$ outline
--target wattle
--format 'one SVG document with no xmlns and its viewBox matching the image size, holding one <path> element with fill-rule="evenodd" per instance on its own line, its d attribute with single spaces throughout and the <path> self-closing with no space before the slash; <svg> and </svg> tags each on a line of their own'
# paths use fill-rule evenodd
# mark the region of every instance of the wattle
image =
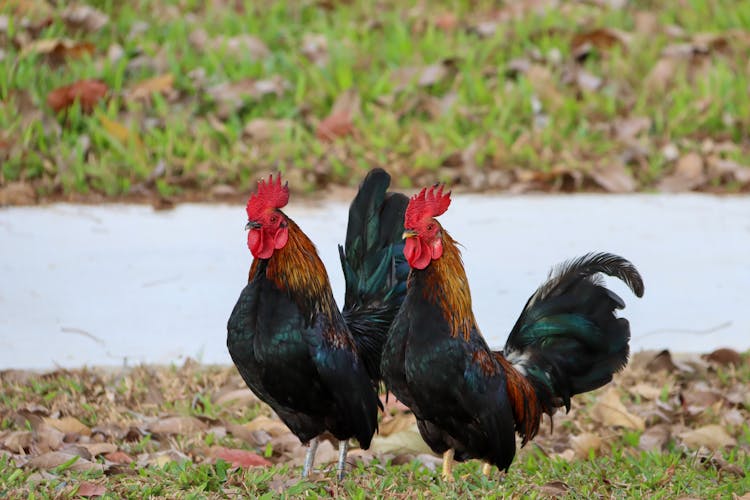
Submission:
<svg viewBox="0 0 750 500">
<path fill-rule="evenodd" d="M 408 263 L 412 268 L 419 269 L 425 269 L 432 259 L 432 253 L 430 247 L 419 239 L 415 237 L 406 239 L 404 250 L 404 254 Z"/>
<path fill-rule="evenodd" d="M 250 229 L 248 236 L 248 246 L 252 254 L 255 258 L 266 259 L 270 258 L 274 250 L 274 243 L 273 238 L 269 237 L 260 229 Z"/>
</svg>

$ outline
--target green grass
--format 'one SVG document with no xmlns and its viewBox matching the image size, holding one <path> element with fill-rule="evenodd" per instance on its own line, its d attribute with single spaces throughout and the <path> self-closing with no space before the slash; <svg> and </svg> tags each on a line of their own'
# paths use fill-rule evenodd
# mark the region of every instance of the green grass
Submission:
<svg viewBox="0 0 750 500">
<path fill-rule="evenodd" d="M 455 482 L 449 483 L 417 462 L 398 466 L 374 462 L 367 466 L 360 464 L 349 473 L 342 483 L 337 482 L 331 468 L 313 482 L 297 480 L 299 470 L 282 465 L 269 468 L 235 469 L 222 461 L 213 464 L 169 463 L 162 467 L 127 468 L 113 475 L 62 471 L 41 482 L 30 470 L 19 469 L 0 457 L 0 494 L 5 498 L 74 498 L 81 480 L 105 485 L 106 493 L 103 498 L 222 498 L 238 496 L 258 498 L 299 497 L 319 498 L 334 495 L 349 498 L 548 498 L 542 487 L 551 482 L 563 482 L 567 488 L 564 498 L 676 498 L 682 496 L 705 498 L 727 498 L 750 491 L 750 477 L 742 478 L 703 464 L 699 459 L 676 451 L 668 453 L 631 453 L 625 450 L 616 450 L 612 456 L 569 462 L 547 458 L 538 452 L 528 452 L 516 461 L 507 475 L 494 471 L 490 478 L 482 476 L 478 462 L 457 465 L 454 469 Z M 750 457 L 728 452 L 725 460 L 742 470 L 750 470 Z"/>
<path fill-rule="evenodd" d="M 211 187 L 225 183 L 243 189 L 260 173 L 275 168 L 298 171 L 293 180 L 299 190 L 330 183 L 354 184 L 373 163 L 391 168 L 402 187 L 438 179 L 456 182 L 461 173 L 442 165 L 447 156 L 476 145 L 475 160 L 481 170 L 526 170 L 550 174 L 541 180 L 553 184 L 561 172 L 578 171 L 615 161 L 626 148 L 611 131 L 611 125 L 626 117 L 650 116 L 652 125 L 643 138 L 645 158 L 628 165 L 641 189 L 650 189 L 669 167 L 659 149 L 672 141 L 682 152 L 700 150 L 706 140 L 732 145 L 715 154 L 749 165 L 750 93 L 746 62 L 750 53 L 750 40 L 738 34 L 750 30 L 750 3 L 732 1 L 690 0 L 690 9 L 674 1 L 630 2 L 625 9 L 609 9 L 586 2 L 570 2 L 541 14 L 531 11 L 499 23 L 493 36 L 481 38 L 471 28 L 498 10 L 490 1 L 439 1 L 422 4 L 353 0 L 325 10 L 315 2 L 195 2 L 186 0 L 89 3 L 108 13 L 111 22 L 96 33 L 73 33 L 61 19 L 62 5 L 29 16 L 33 23 L 51 17 L 51 24 L 32 34 L 20 25 L 15 7 L 36 2 L 16 0 L 0 4 L 9 20 L 8 30 L 0 39 L 5 55 L 0 64 L 0 130 L 2 167 L 0 185 L 15 181 L 29 182 L 41 196 L 75 193 L 116 196 L 149 191 L 165 196 L 192 195 L 204 198 Z M 635 34 L 627 48 L 594 49 L 582 66 L 605 82 L 599 91 L 583 91 L 563 78 L 573 66 L 571 43 L 573 35 L 596 27 L 616 28 Z M 727 48 L 713 50 L 677 67 L 673 83 L 658 91 L 644 84 L 666 45 L 686 42 L 699 33 L 723 33 Z M 88 116 L 73 108 L 65 116 L 55 117 L 45 101 L 49 91 L 83 78 L 100 78 L 111 88 L 111 98 Z M 222 114 L 205 89 L 222 83 L 281 76 L 290 86 L 282 93 L 247 99 Z M 315 138 L 316 123 L 327 115 L 337 97 L 352 88 L 361 96 L 361 111 L 355 118 L 355 134 L 329 145 Z M 71 38 L 95 44 L 95 54 L 52 67 L 43 57 L 22 54 L 23 40 Z M 265 42 L 271 54 L 259 61 L 244 53 L 233 53 L 225 44 L 202 50 L 187 40 L 200 27 L 212 38 L 252 34 Z M 433 64 L 453 58 L 454 73 L 426 88 L 411 82 L 397 92 L 394 76 L 400 68 Z M 127 90 L 144 79 L 167 73 L 174 75 L 175 100 L 156 95 L 144 103 L 127 99 Z M 292 120 L 292 128 L 259 143 L 242 136 L 243 125 L 256 118 Z M 550 80 L 536 81 L 531 75 L 508 76 L 508 64 L 516 58 L 533 58 L 550 72 Z M 303 41 L 308 34 L 322 35 L 328 46 L 328 61 L 318 65 L 303 54 Z M 655 15 L 658 31 L 648 36 L 635 32 L 636 14 L 643 9 Z M 430 115 L 424 103 L 455 93 L 455 103 L 439 116 Z M 454 12 L 459 25 L 448 33 L 434 26 L 437 14 Z M 538 95 L 547 126 L 538 129 L 532 101 Z M 130 131 L 121 138 L 103 123 L 108 119 Z M 114 62 L 106 57 L 112 45 L 121 46 L 124 56 Z M 667 26 L 682 28 L 684 36 L 670 36 Z M 740 187 L 729 182 L 720 186 L 731 191 Z M 196 71 L 204 72 L 203 82 L 193 77 Z"/>
</svg>

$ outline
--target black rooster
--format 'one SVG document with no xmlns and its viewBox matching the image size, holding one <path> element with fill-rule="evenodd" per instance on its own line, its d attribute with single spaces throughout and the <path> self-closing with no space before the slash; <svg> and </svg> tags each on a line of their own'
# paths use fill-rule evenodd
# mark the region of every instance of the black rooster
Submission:
<svg viewBox="0 0 750 500">
<path fill-rule="evenodd" d="M 271 407 L 303 443 L 310 443 L 302 477 L 308 476 L 313 463 L 319 436 L 327 430 L 339 440 L 338 474 L 342 478 L 349 439 L 355 437 L 362 448 L 368 448 L 377 426 L 379 368 L 383 344 L 389 327 L 405 295 L 408 267 L 403 258 L 403 217 L 408 200 L 404 195 L 387 192 L 391 177 L 381 169 L 374 169 L 367 175 L 350 207 L 345 249 L 339 248 L 346 281 L 345 306 L 341 313 L 336 305 L 325 268 L 312 243 L 297 225 L 280 210 L 288 203 L 289 191 L 279 177 L 259 182 L 257 191 L 248 201 L 248 245 L 254 257 L 247 285 L 241 293 L 228 322 L 227 345 L 231 356 L 243 379 L 254 393 Z"/>
<path fill-rule="evenodd" d="M 607 383 L 628 362 L 630 330 L 628 320 L 615 316 L 615 310 L 625 307 L 622 299 L 604 286 L 598 275 L 602 273 L 621 278 L 639 298 L 643 293 L 643 282 L 636 268 L 623 258 L 607 253 L 589 254 L 559 266 L 528 301 L 507 340 L 504 352 L 492 352 L 481 335 L 473 314 L 469 286 L 456 243 L 434 218 L 446 211 L 450 203 L 449 193 L 444 194 L 441 188 L 422 191 L 411 199 L 405 215 L 405 254 L 411 267 L 406 298 L 392 326 L 383 352 L 382 371 L 387 388 L 414 412 L 423 438 L 434 451 L 444 454 L 444 477 L 452 479 L 451 461 L 478 458 L 507 470 L 513 460 L 516 447 L 514 431 L 519 433 L 524 444 L 537 433 L 542 413 L 552 414 L 559 406 L 569 408 L 572 395 L 593 390 Z"/>
</svg>

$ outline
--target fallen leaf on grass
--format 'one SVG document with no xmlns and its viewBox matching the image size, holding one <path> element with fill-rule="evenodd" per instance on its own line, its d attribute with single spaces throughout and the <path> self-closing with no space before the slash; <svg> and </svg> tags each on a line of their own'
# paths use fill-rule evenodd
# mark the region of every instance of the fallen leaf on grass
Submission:
<svg viewBox="0 0 750 500">
<path fill-rule="evenodd" d="M 704 161 L 700 154 L 692 152 L 679 158 L 673 172 L 665 177 L 660 181 L 658 186 L 660 190 L 668 192 L 677 192 L 691 190 L 701 186 L 708 180 L 704 172 Z"/>
<path fill-rule="evenodd" d="M 192 32 L 188 37 L 189 42 L 197 49 L 201 51 L 213 51 L 211 52 L 223 51 L 235 56 L 249 56 L 254 60 L 260 60 L 268 57 L 271 53 L 266 44 L 259 38 L 255 36 L 247 34 L 242 34 L 231 37 L 221 35 L 211 38 L 205 30 L 199 28 Z"/>
<path fill-rule="evenodd" d="M 644 430 L 645 426 L 644 420 L 640 417 L 630 413 L 620 400 L 619 391 L 615 388 L 610 388 L 601 395 L 591 411 L 592 417 L 597 421 L 606 426 L 615 426 L 638 430 Z"/>
<path fill-rule="evenodd" d="M 0 445 L 4 448 L 14 453 L 21 454 L 27 453 L 33 441 L 33 434 L 29 431 L 13 431 L 6 435 L 0 439 Z"/>
<path fill-rule="evenodd" d="M 112 443 L 101 442 L 103 443 L 79 443 L 78 446 L 86 449 L 90 453 L 93 458 L 99 455 L 111 454 L 117 451 L 117 446 Z"/>
<path fill-rule="evenodd" d="M 91 431 L 89 427 L 84 424 L 74 417 L 68 416 L 59 419 L 51 418 L 44 418 L 45 423 L 65 434 L 71 434 L 90 435 Z"/>
<path fill-rule="evenodd" d="M 664 370 L 670 373 L 679 369 L 673 360 L 669 350 L 662 350 L 646 364 L 646 369 L 651 372 L 656 372 Z"/>
<path fill-rule="evenodd" d="M 207 89 L 206 93 L 218 104 L 217 115 L 223 119 L 225 119 L 235 111 L 243 106 L 246 99 L 259 99 L 265 96 L 274 94 L 278 96 L 282 95 L 290 86 L 286 80 L 278 76 L 275 76 L 268 79 L 259 80 L 251 79 L 247 79 L 234 82 L 229 82 L 216 85 Z"/>
<path fill-rule="evenodd" d="M 23 182 L 12 182 L 0 188 L 0 206 L 11 205 L 29 205 L 35 203 L 36 199 L 36 194 L 33 188 L 30 184 Z"/>
<path fill-rule="evenodd" d="M 66 39 L 41 39 L 33 42 L 23 48 L 19 56 L 21 58 L 34 54 L 45 56 L 49 63 L 55 65 L 63 63 L 67 59 L 74 59 L 93 54 L 96 48 L 95 45 L 89 42 L 82 42 Z"/>
<path fill-rule="evenodd" d="M 677 70 L 681 62 L 671 57 L 661 57 L 655 64 L 649 72 L 645 79 L 644 84 L 645 89 L 651 93 L 660 93 L 665 91 L 672 83 L 677 73 Z"/>
<path fill-rule="evenodd" d="M 458 18 L 454 13 L 450 12 L 445 12 L 436 16 L 434 23 L 437 28 L 445 32 L 453 32 L 458 25 Z"/>
<path fill-rule="evenodd" d="M 710 156 L 707 160 L 707 172 L 709 180 L 716 180 L 724 182 L 731 181 L 735 181 L 742 185 L 746 185 L 750 184 L 750 167 L 742 165 L 732 160 L 724 159 L 714 156 Z"/>
<path fill-rule="evenodd" d="M 644 451 L 659 451 L 663 450 L 669 440 L 671 435 L 669 426 L 664 424 L 653 426 L 645 430 L 640 436 L 639 441 L 638 448 Z"/>
<path fill-rule="evenodd" d="M 339 96 L 333 106 L 329 115 L 319 123 L 316 132 L 316 137 L 323 142 L 330 142 L 337 138 L 347 136 L 353 133 L 354 129 L 353 119 L 359 110 L 360 100 L 359 95 L 356 90 L 350 89 Z"/>
<path fill-rule="evenodd" d="M 139 150 L 144 146 L 139 135 L 133 132 L 128 128 L 118 122 L 109 119 L 104 114 L 100 114 L 98 118 L 104 129 L 113 137 L 121 143 L 125 145 L 135 145 Z"/>
<path fill-rule="evenodd" d="M 91 113 L 98 102 L 104 99 L 108 92 L 108 88 L 106 84 L 98 80 L 81 80 L 69 85 L 58 88 L 50 92 L 47 97 L 47 103 L 56 113 L 65 110 L 71 106 L 76 102 L 80 102 L 81 110 L 85 113 Z"/>
<path fill-rule="evenodd" d="M 77 472 L 90 471 L 102 471 L 104 467 L 100 464 L 94 463 L 79 456 L 74 454 L 58 451 L 51 451 L 32 458 L 27 464 L 28 467 L 44 470 L 49 470 L 67 464 L 66 469 Z"/>
<path fill-rule="evenodd" d="M 378 427 L 378 434 L 383 437 L 400 432 L 409 428 L 416 424 L 416 417 L 412 414 L 402 413 L 398 413 L 392 416 L 383 418 Z"/>
<path fill-rule="evenodd" d="M 679 435 L 680 439 L 690 448 L 699 448 L 703 446 L 713 451 L 721 449 L 728 446 L 736 446 L 736 439 L 729 435 L 722 426 L 713 424 L 687 431 Z"/>
<path fill-rule="evenodd" d="M 610 49 L 615 46 L 620 46 L 623 48 L 627 48 L 633 36 L 623 31 L 611 28 L 599 28 L 585 32 L 576 34 L 571 41 L 572 52 L 575 58 L 579 60 L 585 59 L 594 47 L 600 50 Z"/>
<path fill-rule="evenodd" d="M 175 434 L 180 435 L 189 434 L 206 430 L 207 425 L 197 418 L 184 416 L 173 416 L 164 418 L 151 423 L 147 427 L 148 431 L 155 434 Z"/>
<path fill-rule="evenodd" d="M 705 360 L 721 365 L 726 366 L 730 365 L 739 366 L 743 365 L 743 360 L 740 354 L 736 350 L 728 348 L 719 348 L 708 354 L 701 356 Z"/>
<path fill-rule="evenodd" d="M 570 488 L 567 484 L 561 481 L 551 481 L 539 487 L 539 491 L 545 496 L 555 498 L 559 497 L 566 496 Z"/>
<path fill-rule="evenodd" d="M 326 36 L 321 34 L 309 33 L 303 35 L 301 51 L 303 55 L 316 65 L 320 67 L 325 67 L 328 63 L 328 45 Z"/>
<path fill-rule="evenodd" d="M 80 483 L 76 492 L 76 496 L 87 497 L 94 497 L 103 496 L 106 492 L 106 487 L 102 484 L 93 483 L 93 482 L 84 481 Z"/>
<path fill-rule="evenodd" d="M 263 430 L 273 437 L 276 437 L 282 434 L 290 433 L 289 429 L 281 420 L 273 419 L 262 415 L 257 417 L 243 426 L 246 430 L 253 431 Z"/>
<path fill-rule="evenodd" d="M 134 462 L 133 458 L 126 453 L 122 451 L 113 451 L 115 452 L 105 454 L 104 458 L 109 461 L 118 464 L 128 464 Z"/>
<path fill-rule="evenodd" d="M 417 454 L 424 453 L 431 453 L 431 449 L 427 445 L 422 438 L 419 432 L 416 424 L 407 429 L 387 436 L 381 436 L 377 435 L 373 437 L 370 449 L 372 453 L 391 453 L 396 454 L 413 453 Z"/>
<path fill-rule="evenodd" d="M 399 92 L 407 88 L 413 83 L 420 87 L 430 87 L 442 81 L 455 72 L 456 64 L 456 60 L 449 58 L 437 63 L 426 66 L 416 67 L 404 67 L 397 69 L 392 73 L 391 78 L 394 84 L 394 91 Z"/>
<path fill-rule="evenodd" d="M 602 446 L 602 440 L 598 435 L 591 433 L 585 433 L 570 437 L 570 442 L 577 458 L 582 459 L 588 458 L 591 452 L 598 453 Z"/>
<path fill-rule="evenodd" d="M 89 5 L 75 5 L 67 8 L 62 12 L 62 17 L 68 27 L 74 30 L 79 29 L 90 33 L 97 32 L 109 22 L 109 17 L 101 11 Z"/>
<path fill-rule="evenodd" d="M 243 134 L 247 137 L 254 141 L 263 142 L 287 133 L 293 126 L 293 121 L 284 119 L 278 120 L 272 119 L 258 118 L 249 121 L 243 129 Z"/>
<path fill-rule="evenodd" d="M 125 97 L 130 100 L 146 100 L 150 98 L 152 94 L 159 93 L 168 96 L 175 94 L 175 90 L 173 86 L 174 82 L 174 74 L 167 73 L 162 75 L 144 80 L 135 85 L 126 92 Z"/>
<path fill-rule="evenodd" d="M 266 459 L 255 453 L 246 450 L 238 449 L 233 449 L 220 446 L 212 446 L 209 451 L 209 456 L 217 459 L 221 459 L 229 463 L 233 466 L 238 467 L 270 466 L 272 463 Z"/>
<path fill-rule="evenodd" d="M 608 162 L 610 163 L 600 164 L 594 167 L 590 173 L 591 178 L 600 186 L 609 192 L 616 193 L 621 193 L 632 192 L 637 188 L 636 183 L 630 172 L 625 166 L 618 162 Z"/>
</svg>

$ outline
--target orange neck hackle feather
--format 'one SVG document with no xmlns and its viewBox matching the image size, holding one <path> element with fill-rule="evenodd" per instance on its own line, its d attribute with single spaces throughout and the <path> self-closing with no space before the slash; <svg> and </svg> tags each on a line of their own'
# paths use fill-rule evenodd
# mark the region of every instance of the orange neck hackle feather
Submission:
<svg viewBox="0 0 750 500">
<path fill-rule="evenodd" d="M 442 233 L 443 252 L 441 257 L 431 262 L 424 271 L 425 275 L 425 283 L 424 294 L 427 299 L 437 303 L 444 314 L 444 318 L 450 325 L 451 335 L 455 337 L 460 335 L 468 342 L 472 329 L 477 327 L 473 312 L 469 285 L 459 250 L 456 242 L 443 228 Z"/>
<path fill-rule="evenodd" d="M 303 232 L 296 223 L 287 217 L 289 239 L 283 248 L 275 250 L 268 262 L 266 269 L 266 277 L 280 290 L 287 292 L 297 303 L 300 308 L 307 314 L 323 313 L 333 322 L 337 312 L 328 276 L 324 265 L 318 255 L 315 247 L 311 241 Z M 251 277 L 255 275 L 260 259 L 254 259 L 250 273 Z"/>
</svg>

